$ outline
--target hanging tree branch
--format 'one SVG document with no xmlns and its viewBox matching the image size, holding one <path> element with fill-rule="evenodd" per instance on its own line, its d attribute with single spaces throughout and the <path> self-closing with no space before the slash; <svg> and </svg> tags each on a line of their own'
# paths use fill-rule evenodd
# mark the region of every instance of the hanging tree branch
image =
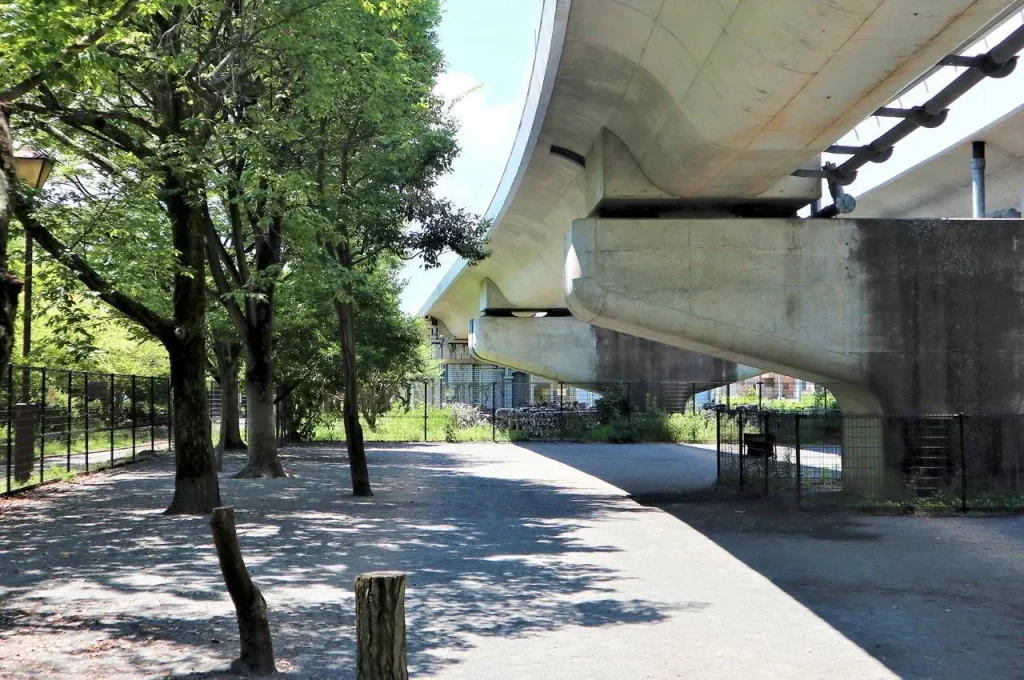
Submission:
<svg viewBox="0 0 1024 680">
<path fill-rule="evenodd" d="M 96 44 L 114 28 L 130 16 L 138 4 L 138 0 L 127 0 L 119 10 L 92 32 L 77 42 L 66 47 L 56 59 L 13 86 L 0 92 L 0 101 L 7 102 L 13 102 L 36 88 L 64 66 L 68 60 Z"/>
<path fill-rule="evenodd" d="M 143 304 L 117 289 L 91 266 L 84 258 L 69 249 L 35 218 L 31 202 L 15 190 L 12 197 L 13 212 L 33 239 L 37 243 L 53 257 L 74 272 L 79 280 L 102 299 L 123 314 L 140 324 L 156 337 L 164 341 L 173 336 L 173 324 Z"/>
</svg>

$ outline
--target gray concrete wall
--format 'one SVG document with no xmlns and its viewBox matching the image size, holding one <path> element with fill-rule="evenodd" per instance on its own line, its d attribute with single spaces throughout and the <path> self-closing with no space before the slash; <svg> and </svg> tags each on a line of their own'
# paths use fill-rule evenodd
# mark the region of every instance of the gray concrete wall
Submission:
<svg viewBox="0 0 1024 680">
<path fill-rule="evenodd" d="M 469 340 L 471 352 L 480 360 L 505 366 L 548 378 L 578 385 L 619 382 L 652 383 L 678 383 L 683 382 L 726 383 L 760 374 L 758 369 L 736 365 L 718 358 L 683 350 L 677 347 L 591 325 L 570 317 L 528 318 L 483 316 L 473 320 Z"/>
<path fill-rule="evenodd" d="M 1017 251 L 1024 246 L 1024 220 L 655 220 L 576 220 L 567 239 L 565 282 L 566 302 L 577 318 L 601 327 L 828 384 L 847 413 L 1024 413 L 1021 382 L 1024 359 L 1024 262 Z"/>
</svg>

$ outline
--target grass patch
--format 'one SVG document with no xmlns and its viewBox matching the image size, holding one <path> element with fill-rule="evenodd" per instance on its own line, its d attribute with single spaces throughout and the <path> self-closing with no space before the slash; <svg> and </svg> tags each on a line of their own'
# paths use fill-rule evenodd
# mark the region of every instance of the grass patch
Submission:
<svg viewBox="0 0 1024 680">
<path fill-rule="evenodd" d="M 710 444 L 716 442 L 716 423 L 712 412 L 666 414 L 654 411 L 615 419 L 608 423 L 600 424 L 592 413 L 567 412 L 559 426 L 540 432 L 532 432 L 522 427 L 493 427 L 490 422 L 459 425 L 451 409 L 430 408 L 426 412 L 397 408 L 377 418 L 374 427 L 361 417 L 366 442 L 467 442 L 544 440 L 615 443 L 655 442 L 670 443 Z M 334 414 L 323 419 L 315 428 L 314 441 L 344 441 L 346 437 L 343 420 L 340 415 Z"/>
</svg>

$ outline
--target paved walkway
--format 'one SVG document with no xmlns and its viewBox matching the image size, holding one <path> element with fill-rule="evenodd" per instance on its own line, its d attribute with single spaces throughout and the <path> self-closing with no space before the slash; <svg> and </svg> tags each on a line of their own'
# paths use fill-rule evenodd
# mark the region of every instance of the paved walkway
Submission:
<svg viewBox="0 0 1024 680">
<path fill-rule="evenodd" d="M 335 448 L 290 449 L 285 465 L 300 476 L 281 480 L 222 480 L 224 501 L 238 508 L 243 553 L 269 605 L 280 667 L 294 678 L 351 678 L 354 657 L 352 580 L 357 573 L 378 568 L 410 572 L 407 600 L 411 675 L 418 678 L 526 679 L 549 678 L 894 678 L 879 662 L 757 572 L 688 525 L 659 510 L 637 505 L 620 489 L 554 458 L 649 491 L 681 480 L 697 489 L 714 476 L 714 454 L 684 447 L 634 446 L 468 444 L 407 446 L 372 450 L 371 467 L 377 495 L 372 499 L 352 499 L 343 452 Z M 237 632 L 204 519 L 163 517 L 174 477 L 169 458 L 11 500 L 0 517 L 0 678 L 216 676 L 237 650 Z M 243 460 L 229 457 L 227 469 L 239 468 Z"/>
</svg>

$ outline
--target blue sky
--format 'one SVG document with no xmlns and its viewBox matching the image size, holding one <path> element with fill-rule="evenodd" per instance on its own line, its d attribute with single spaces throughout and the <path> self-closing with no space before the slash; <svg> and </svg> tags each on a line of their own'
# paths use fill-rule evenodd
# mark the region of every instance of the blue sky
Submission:
<svg viewBox="0 0 1024 680">
<path fill-rule="evenodd" d="M 462 152 L 451 174 L 443 178 L 438 188 L 439 194 L 472 211 L 482 214 L 486 209 L 503 171 L 517 131 L 533 58 L 542 0 L 444 0 L 445 14 L 440 31 L 440 41 L 449 67 L 438 83 L 438 91 L 450 99 L 472 92 L 453 109 L 461 124 L 459 139 Z M 454 261 L 454 256 L 447 256 L 440 268 L 424 272 L 419 262 L 410 262 L 403 273 L 408 282 L 402 296 L 402 309 L 409 313 L 415 313 Z"/>
</svg>

